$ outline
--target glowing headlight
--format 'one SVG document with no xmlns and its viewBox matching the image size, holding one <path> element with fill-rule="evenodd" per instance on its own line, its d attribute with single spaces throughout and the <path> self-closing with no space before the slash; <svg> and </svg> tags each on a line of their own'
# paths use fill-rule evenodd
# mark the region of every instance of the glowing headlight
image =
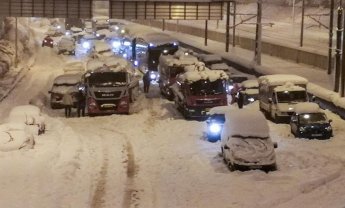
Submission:
<svg viewBox="0 0 345 208">
<path fill-rule="evenodd" d="M 118 41 L 113 41 L 112 44 L 113 47 L 116 48 L 120 47 L 121 43 Z"/>
<path fill-rule="evenodd" d="M 216 134 L 220 133 L 221 130 L 221 128 L 222 130 L 221 125 L 214 123 L 210 125 L 209 128 L 210 132 L 214 134 Z"/>
<path fill-rule="evenodd" d="M 152 73 L 150 75 L 150 79 L 153 80 L 155 80 L 157 78 L 156 74 Z"/>
<path fill-rule="evenodd" d="M 58 24 L 57 29 L 61 29 L 61 26 L 59 25 Z"/>
<path fill-rule="evenodd" d="M 97 32 L 96 37 L 100 37 L 100 33 L 99 35 Z"/>
<path fill-rule="evenodd" d="M 138 66 L 138 61 L 136 59 L 134 62 L 135 67 L 136 66 Z"/>
<path fill-rule="evenodd" d="M 168 53 L 168 50 L 164 49 L 166 50 L 163 50 L 163 53 L 166 54 Z"/>
<path fill-rule="evenodd" d="M 84 42 L 83 41 L 82 46 L 84 49 L 89 49 L 90 47 L 90 43 L 88 42 Z"/>
<path fill-rule="evenodd" d="M 45 44 L 47 41 L 48 40 L 44 40 Z"/>
<path fill-rule="evenodd" d="M 326 131 L 332 131 L 332 127 L 330 126 L 328 126 L 324 129 L 326 129 Z"/>
<path fill-rule="evenodd" d="M 124 28 L 123 30 L 122 28 L 121 33 L 124 34 L 125 32 Z"/>
<path fill-rule="evenodd" d="M 149 43 L 149 46 L 152 47 L 155 45 L 153 43 Z"/>
<path fill-rule="evenodd" d="M 229 85 L 228 88 L 229 92 L 230 91 L 233 89 L 233 85 Z"/>
<path fill-rule="evenodd" d="M 114 27 L 115 30 L 119 30 L 119 27 L 117 26 Z"/>
<path fill-rule="evenodd" d="M 249 103 L 250 102 L 254 102 L 254 98 L 248 98 Z"/>
<path fill-rule="evenodd" d="M 67 36 L 71 34 L 68 30 L 65 34 Z"/>
<path fill-rule="evenodd" d="M 179 44 L 176 42 L 174 42 L 173 45 L 176 46 Z"/>
<path fill-rule="evenodd" d="M 127 58 L 127 54 L 123 54 L 123 58 Z"/>
<path fill-rule="evenodd" d="M 291 107 L 288 108 L 289 111 L 293 111 L 295 109 Z"/>
<path fill-rule="evenodd" d="M 131 44 L 131 42 L 127 41 L 126 41 L 122 44 L 125 46 L 130 46 Z"/>
</svg>

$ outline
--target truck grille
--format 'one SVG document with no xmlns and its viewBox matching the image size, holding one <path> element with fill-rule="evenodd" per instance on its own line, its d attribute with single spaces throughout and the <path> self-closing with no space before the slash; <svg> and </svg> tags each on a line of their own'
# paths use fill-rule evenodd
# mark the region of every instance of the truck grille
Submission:
<svg viewBox="0 0 345 208">
<path fill-rule="evenodd" d="M 221 99 L 198 99 L 197 101 L 196 99 L 196 104 L 200 105 L 204 104 L 209 105 L 219 104 L 221 103 Z"/>
<path fill-rule="evenodd" d="M 111 92 L 94 92 L 96 98 L 119 98 L 121 95 L 122 91 L 115 91 Z"/>
<path fill-rule="evenodd" d="M 100 110 L 113 110 L 117 108 L 119 101 L 120 100 L 96 100 L 97 104 L 98 105 Z"/>
</svg>

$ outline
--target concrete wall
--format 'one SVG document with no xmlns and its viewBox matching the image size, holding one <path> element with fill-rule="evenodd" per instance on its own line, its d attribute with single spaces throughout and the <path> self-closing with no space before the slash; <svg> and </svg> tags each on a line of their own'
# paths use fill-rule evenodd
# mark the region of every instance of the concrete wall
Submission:
<svg viewBox="0 0 345 208">
<path fill-rule="evenodd" d="M 324 54 L 320 54 L 297 48 L 279 45 L 272 43 L 266 42 L 262 42 L 262 52 L 265 54 L 296 62 L 314 66 L 322 69 L 327 70 L 328 66 L 328 56 Z M 166 23 L 165 29 L 170 31 L 174 31 L 196 36 L 204 38 L 205 33 L 204 29 L 190 26 L 173 23 Z M 253 50 L 255 45 L 255 40 L 246 37 L 235 36 L 236 47 L 240 47 L 244 49 Z M 225 33 L 213 31 L 208 31 L 208 39 L 225 43 Z M 158 28 L 162 28 L 162 21 L 156 21 L 138 20 L 137 23 L 147 25 Z M 230 43 L 232 40 L 232 36 L 230 33 Z"/>
</svg>

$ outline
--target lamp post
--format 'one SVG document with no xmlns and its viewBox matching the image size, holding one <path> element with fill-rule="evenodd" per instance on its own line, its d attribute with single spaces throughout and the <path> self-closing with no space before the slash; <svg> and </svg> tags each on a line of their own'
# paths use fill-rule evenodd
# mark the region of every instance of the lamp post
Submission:
<svg viewBox="0 0 345 208">
<path fill-rule="evenodd" d="M 257 7 L 257 18 L 256 31 L 255 46 L 255 50 L 254 61 L 257 63 L 255 64 L 261 65 L 261 59 L 262 37 L 262 26 L 261 22 L 262 16 L 262 0 L 258 0 Z"/>
</svg>

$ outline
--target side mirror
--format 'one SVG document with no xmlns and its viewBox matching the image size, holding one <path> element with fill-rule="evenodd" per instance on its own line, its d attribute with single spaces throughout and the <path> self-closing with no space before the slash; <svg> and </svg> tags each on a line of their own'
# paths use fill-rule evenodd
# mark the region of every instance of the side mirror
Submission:
<svg viewBox="0 0 345 208">
<path fill-rule="evenodd" d="M 316 100 L 316 96 L 313 95 L 311 99 L 312 102 L 315 102 Z"/>
<path fill-rule="evenodd" d="M 274 148 L 278 148 L 278 143 L 277 142 L 273 142 L 273 144 Z"/>
<path fill-rule="evenodd" d="M 270 104 L 273 103 L 272 98 L 268 98 L 268 101 Z"/>
<path fill-rule="evenodd" d="M 231 149 L 226 145 L 224 145 L 224 149 Z"/>
</svg>

